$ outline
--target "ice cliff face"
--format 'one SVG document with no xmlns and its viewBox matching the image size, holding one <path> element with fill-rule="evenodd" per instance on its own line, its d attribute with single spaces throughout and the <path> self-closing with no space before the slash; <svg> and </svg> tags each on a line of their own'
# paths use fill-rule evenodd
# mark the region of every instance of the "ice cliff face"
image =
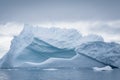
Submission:
<svg viewBox="0 0 120 80">
<path fill-rule="evenodd" d="M 113 42 L 109 43 L 97 41 L 98 42 L 92 42 L 83 44 L 76 49 L 76 51 L 77 53 L 86 55 L 99 61 L 108 65 L 115 66 L 116 67 L 120 67 L 120 44 L 115 43 Z"/>
<path fill-rule="evenodd" d="M 25 26 L 22 32 L 12 40 L 12 43 L 9 52 L 1 59 L 0 63 L 0 67 L 3 68 L 23 67 L 50 67 L 48 66 L 55 67 L 74 67 L 79 66 L 90 67 L 99 66 L 103 66 L 104 64 L 89 57 L 76 53 L 75 48 L 82 44 L 83 43 L 98 41 L 103 41 L 103 38 L 99 36 L 94 35 L 82 36 L 77 30 L 73 29 L 68 29 L 50 28 L 34 27 L 26 25 Z M 49 64 L 46 64 L 47 63 Z"/>
</svg>

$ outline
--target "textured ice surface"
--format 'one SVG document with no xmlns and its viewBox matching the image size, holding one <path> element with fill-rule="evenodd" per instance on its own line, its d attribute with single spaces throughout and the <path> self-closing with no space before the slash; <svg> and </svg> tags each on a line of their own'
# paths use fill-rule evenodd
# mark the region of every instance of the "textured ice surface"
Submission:
<svg viewBox="0 0 120 80">
<path fill-rule="evenodd" d="M 84 55 L 81 55 L 77 54 L 77 55 L 73 57 L 68 59 L 62 58 L 50 58 L 47 60 L 41 63 L 26 63 L 26 65 L 31 66 L 37 65 L 35 66 L 39 67 L 61 67 L 76 68 L 91 68 L 95 66 L 97 66 L 101 67 L 106 66 L 104 64 L 97 61 L 91 58 Z"/>
<path fill-rule="evenodd" d="M 6 56 L 4 56 L 2 64 L 2 66 L 7 67 L 18 67 L 22 65 L 25 66 L 26 65 L 23 65 L 25 62 L 39 63 L 44 61 L 48 59 L 49 58 L 53 57 L 60 58 L 70 58 L 75 55 L 76 55 L 76 54 L 73 49 L 61 49 L 53 46 L 43 41 L 38 39 L 39 38 L 34 38 L 32 42 L 32 43 L 25 47 L 19 50 L 15 50 L 15 51 L 12 50 L 7 53 Z"/>
<path fill-rule="evenodd" d="M 118 67 L 120 67 L 120 44 L 115 43 L 113 42 L 109 43 L 103 42 L 97 41 L 99 42 L 92 42 L 83 44 L 76 49 L 77 52 L 88 56 L 97 60 L 106 64 Z"/>
<path fill-rule="evenodd" d="M 98 41 L 103 41 L 103 38 L 99 36 L 95 35 L 82 36 L 77 30 L 73 29 L 68 29 L 50 28 L 34 27 L 26 25 L 25 26 L 23 30 L 20 34 L 20 35 L 14 37 L 14 38 L 12 41 L 12 43 L 9 51 L 1 60 L 0 64 L 1 68 L 21 67 L 43 67 L 41 66 L 50 67 L 48 66 L 53 67 L 74 67 L 78 66 L 87 67 L 99 66 L 103 66 L 103 64 L 87 56 L 76 53 L 75 48 L 83 43 Z M 49 64 L 46 64 L 47 63 Z"/>
</svg>

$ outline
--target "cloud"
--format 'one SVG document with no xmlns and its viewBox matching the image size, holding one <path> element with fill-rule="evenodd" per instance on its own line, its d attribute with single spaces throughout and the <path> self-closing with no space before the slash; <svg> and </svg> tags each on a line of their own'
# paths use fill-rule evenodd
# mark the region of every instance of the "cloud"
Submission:
<svg viewBox="0 0 120 80">
<path fill-rule="evenodd" d="M 97 22 L 92 25 L 88 27 L 88 32 L 90 33 L 97 34 L 103 36 L 106 41 L 111 41 L 120 42 L 120 36 L 119 38 L 120 34 L 120 21 L 109 21 L 107 22 Z"/>
<path fill-rule="evenodd" d="M 11 41 L 13 37 L 5 36 L 0 36 L 0 59 L 3 55 L 4 57 L 5 52 L 6 54 L 9 49 L 11 44 Z"/>
<path fill-rule="evenodd" d="M 120 35 L 120 22 L 119 25 L 114 25 L 116 24 L 112 25 L 111 25 L 107 23 L 103 23 L 103 24 L 100 23 L 95 25 L 91 27 L 90 26 L 90 30 L 93 30 L 95 32 L 100 32 L 112 35 Z"/>
<path fill-rule="evenodd" d="M 14 23 L 8 23 L 4 24 L 0 24 L 0 36 L 11 36 L 11 37 L 19 34 L 22 29 L 21 25 L 22 27 L 23 25 L 24 24 Z"/>
<path fill-rule="evenodd" d="M 3 55 L 4 57 L 5 52 L 6 54 L 9 49 L 11 44 L 11 40 L 12 40 L 14 36 L 19 34 L 23 27 L 23 24 L 10 22 L 5 24 L 0 24 L 0 59 Z"/>
</svg>

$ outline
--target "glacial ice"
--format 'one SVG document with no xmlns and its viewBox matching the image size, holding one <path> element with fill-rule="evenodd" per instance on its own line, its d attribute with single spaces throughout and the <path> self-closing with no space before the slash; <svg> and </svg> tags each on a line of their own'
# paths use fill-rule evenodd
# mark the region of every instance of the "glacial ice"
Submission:
<svg viewBox="0 0 120 80">
<path fill-rule="evenodd" d="M 63 58 L 50 58 L 45 61 L 41 63 L 34 63 L 28 62 L 24 63 L 27 65 L 25 66 L 30 66 L 35 67 L 33 66 L 40 67 L 45 67 L 56 68 L 57 66 L 57 68 L 61 67 L 65 68 L 63 67 L 72 68 L 91 68 L 95 66 L 97 66 L 101 67 L 106 66 L 104 64 L 97 61 L 86 56 L 77 54 L 73 57 L 71 58 L 65 58 L 67 59 Z"/>
<path fill-rule="evenodd" d="M 0 63 L 0 67 L 3 68 L 25 67 L 52 67 L 50 68 L 57 67 L 82 67 L 91 68 L 96 66 L 98 67 L 102 67 L 106 65 L 104 64 L 108 64 L 113 65 L 111 61 L 111 63 L 106 62 L 106 58 L 107 59 L 110 60 L 108 59 L 109 55 L 105 57 L 105 59 L 100 59 L 103 55 L 102 50 L 105 54 L 106 49 L 108 52 L 111 46 L 115 52 L 117 50 L 113 47 L 116 45 L 116 46 L 119 44 L 111 45 L 109 44 L 104 42 L 103 38 L 100 36 L 94 35 L 82 36 L 79 31 L 78 31 L 74 29 L 66 29 L 52 28 L 34 27 L 27 25 L 26 24 L 22 32 L 17 36 L 15 36 L 11 43 L 10 49 L 6 55 L 1 59 Z M 84 45 L 92 43 L 91 45 L 97 43 L 101 43 L 99 42 L 103 43 L 104 47 L 100 44 L 101 45 L 97 44 L 94 46 L 88 47 L 84 47 Z M 91 49 L 97 49 L 98 52 L 96 53 L 93 53 L 89 55 L 88 54 L 90 50 Z M 99 54 L 98 55 L 97 53 L 101 53 Z M 116 56 L 118 57 L 117 54 Z M 116 58 L 115 56 L 114 59 Z M 97 57 L 95 57 L 96 55 Z M 95 58 L 99 58 L 97 59 Z M 116 66 L 115 64 L 114 66 Z M 102 60 L 104 61 L 101 61 Z"/>
<path fill-rule="evenodd" d="M 76 52 L 78 52 L 78 53 L 86 55 L 99 61 L 108 65 L 115 67 L 120 67 L 120 44 L 112 42 L 107 42 L 95 41 L 97 42 L 93 42 L 85 43 L 80 46 L 76 48 Z"/>
<path fill-rule="evenodd" d="M 113 70 L 111 66 L 107 66 L 103 67 L 99 68 L 101 67 L 93 67 L 93 70 L 98 71 L 109 71 Z"/>
<path fill-rule="evenodd" d="M 2 66 L 9 67 L 18 67 L 26 62 L 32 62 L 36 63 L 34 62 L 39 62 L 39 63 L 44 61 L 51 57 L 62 58 L 69 58 L 75 55 L 74 50 L 72 49 L 68 50 L 70 49 L 64 49 L 66 48 L 62 49 L 58 48 L 51 45 L 43 41 L 38 39 L 39 38 L 34 38 L 32 42 L 32 43 L 27 46 L 21 46 L 21 47 L 18 51 L 16 46 L 16 50 L 13 50 L 15 49 L 9 51 L 4 57 L 3 59 Z"/>
</svg>

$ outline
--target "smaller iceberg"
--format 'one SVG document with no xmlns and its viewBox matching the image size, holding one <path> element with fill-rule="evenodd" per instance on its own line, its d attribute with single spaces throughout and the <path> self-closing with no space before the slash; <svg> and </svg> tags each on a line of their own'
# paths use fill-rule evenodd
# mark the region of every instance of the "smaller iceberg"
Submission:
<svg viewBox="0 0 120 80">
<path fill-rule="evenodd" d="M 52 71 L 59 70 L 55 68 L 47 68 L 49 69 L 44 69 L 42 70 Z"/>
<path fill-rule="evenodd" d="M 104 66 L 106 67 L 100 67 L 102 68 L 97 67 L 93 67 L 93 70 L 96 71 L 109 71 L 113 70 L 112 67 L 108 66 Z"/>
</svg>

